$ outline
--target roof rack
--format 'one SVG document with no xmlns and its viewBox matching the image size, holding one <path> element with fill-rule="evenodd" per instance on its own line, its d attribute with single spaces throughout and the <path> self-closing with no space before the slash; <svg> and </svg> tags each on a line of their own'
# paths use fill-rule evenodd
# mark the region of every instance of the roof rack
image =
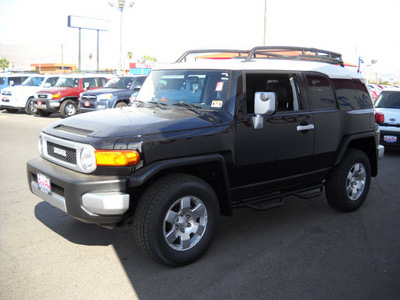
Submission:
<svg viewBox="0 0 400 300">
<path fill-rule="evenodd" d="M 281 59 L 296 60 L 315 61 L 324 62 L 344 67 L 342 56 L 340 53 L 314 48 L 295 47 L 283 46 L 261 46 L 252 48 L 245 60 L 246 62 L 250 61 L 254 58 Z"/>
<path fill-rule="evenodd" d="M 313 48 L 282 46 L 258 46 L 260 47 L 255 47 L 250 50 L 226 49 L 206 49 L 190 50 L 184 53 L 175 63 L 185 62 L 188 55 L 193 54 L 208 53 L 206 54 L 217 53 L 223 53 L 238 54 L 235 56 L 224 57 L 226 58 L 236 58 L 243 59 L 244 62 L 249 62 L 254 60 L 252 59 L 275 59 L 286 60 L 309 61 L 314 61 L 323 62 L 336 65 L 344 66 L 341 54 L 335 52 Z M 212 56 L 208 58 L 213 58 Z"/>
<path fill-rule="evenodd" d="M 249 53 L 249 50 L 244 50 L 224 49 L 198 49 L 196 50 L 191 50 L 187 51 L 178 58 L 175 62 L 176 63 L 185 62 L 188 55 L 192 54 L 209 53 L 207 54 L 216 53 L 233 53 L 233 54 L 237 53 L 237 56 L 231 58 L 246 58 Z"/>
</svg>

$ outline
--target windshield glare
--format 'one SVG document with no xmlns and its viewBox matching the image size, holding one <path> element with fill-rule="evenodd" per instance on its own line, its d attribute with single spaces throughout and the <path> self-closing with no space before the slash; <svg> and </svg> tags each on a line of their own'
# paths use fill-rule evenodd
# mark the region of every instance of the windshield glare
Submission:
<svg viewBox="0 0 400 300">
<path fill-rule="evenodd" d="M 65 77 L 60 77 L 57 82 L 55 86 L 56 87 L 79 87 L 79 78 Z"/>
<path fill-rule="evenodd" d="M 22 86 L 40 86 L 44 79 L 44 77 L 30 77 L 26 79 L 22 84 Z"/>
<path fill-rule="evenodd" d="M 400 92 L 381 92 L 376 102 L 375 107 L 380 108 L 389 108 L 400 109 Z"/>
<path fill-rule="evenodd" d="M 109 80 L 104 87 L 105 88 L 125 89 L 129 89 L 131 87 L 132 83 L 134 80 L 134 78 L 125 77 L 127 78 L 121 77 L 116 77 Z"/>
<path fill-rule="evenodd" d="M 179 103 L 184 103 L 195 106 L 202 109 L 219 110 L 223 108 L 228 95 L 229 77 L 228 71 L 192 70 L 159 70 L 151 72 L 142 87 L 136 99 L 145 102 L 156 102 L 171 105 Z"/>
</svg>

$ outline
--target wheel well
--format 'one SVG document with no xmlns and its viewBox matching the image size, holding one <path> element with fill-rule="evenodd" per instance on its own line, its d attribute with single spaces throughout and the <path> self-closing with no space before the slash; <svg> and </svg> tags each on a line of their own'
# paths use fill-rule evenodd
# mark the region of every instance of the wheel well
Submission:
<svg viewBox="0 0 400 300">
<path fill-rule="evenodd" d="M 137 194 L 142 194 L 147 187 L 153 182 L 159 178 L 169 174 L 179 173 L 184 174 L 189 174 L 200 178 L 206 182 L 212 187 L 216 194 L 219 201 L 220 211 L 221 215 L 227 216 L 232 215 L 233 211 L 229 194 L 229 184 L 223 169 L 223 166 L 219 162 L 211 161 L 206 163 L 186 165 L 165 169 L 157 173 L 148 180 L 147 180 L 145 184 L 137 189 L 135 189 L 136 197 L 141 197 Z"/>
<path fill-rule="evenodd" d="M 378 169 L 377 164 L 376 147 L 374 138 L 370 137 L 366 138 L 364 138 L 353 140 L 349 143 L 348 148 L 351 148 L 358 149 L 366 153 L 370 161 L 371 165 L 371 176 L 375 177 L 376 176 L 377 176 Z"/>
</svg>

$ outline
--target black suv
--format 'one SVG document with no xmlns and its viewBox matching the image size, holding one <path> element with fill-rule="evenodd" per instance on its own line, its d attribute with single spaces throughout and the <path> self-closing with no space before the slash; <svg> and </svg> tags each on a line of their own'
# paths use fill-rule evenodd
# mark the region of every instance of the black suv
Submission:
<svg viewBox="0 0 400 300">
<path fill-rule="evenodd" d="M 97 90 L 87 91 L 83 93 L 80 99 L 78 108 L 80 112 L 86 112 L 99 110 L 126 106 L 130 104 L 130 98 L 133 93 L 137 93 L 140 89 L 146 77 L 145 75 L 136 75 L 138 76 L 133 76 L 115 77 L 109 80 L 106 85 L 102 88 Z"/>
<path fill-rule="evenodd" d="M 367 89 L 361 76 L 344 68 L 340 54 L 312 48 L 297 48 L 255 47 L 251 51 L 229 50 L 201 50 L 211 59 L 214 53 L 235 59 L 215 60 L 210 59 L 192 60 L 199 57 L 200 51 L 188 51 L 176 63 L 151 71 L 136 99 L 134 106 L 80 115 L 54 123 L 43 130 L 39 140 L 40 156 L 27 161 L 28 180 L 31 192 L 79 220 L 108 227 L 117 226 L 133 216 L 133 229 L 137 242 L 146 253 L 159 262 L 172 266 L 181 266 L 195 261 L 208 249 L 216 233 L 219 215 L 232 215 L 234 209 L 244 207 L 262 210 L 281 205 L 285 196 L 294 195 L 304 198 L 320 195 L 324 189 L 328 203 L 339 211 L 353 211 L 359 208 L 367 197 L 372 177 L 378 175 L 378 158 L 383 156 L 384 148 L 379 145 L 379 128 L 375 119 L 375 112 Z"/>
</svg>

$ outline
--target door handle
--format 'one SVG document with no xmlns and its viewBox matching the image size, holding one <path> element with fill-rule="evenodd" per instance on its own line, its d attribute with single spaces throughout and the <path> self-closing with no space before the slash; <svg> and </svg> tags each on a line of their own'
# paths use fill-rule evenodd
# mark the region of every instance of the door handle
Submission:
<svg viewBox="0 0 400 300">
<path fill-rule="evenodd" d="M 307 125 L 301 125 L 297 126 L 297 131 L 305 131 L 314 129 L 314 124 L 309 124 Z"/>
</svg>

